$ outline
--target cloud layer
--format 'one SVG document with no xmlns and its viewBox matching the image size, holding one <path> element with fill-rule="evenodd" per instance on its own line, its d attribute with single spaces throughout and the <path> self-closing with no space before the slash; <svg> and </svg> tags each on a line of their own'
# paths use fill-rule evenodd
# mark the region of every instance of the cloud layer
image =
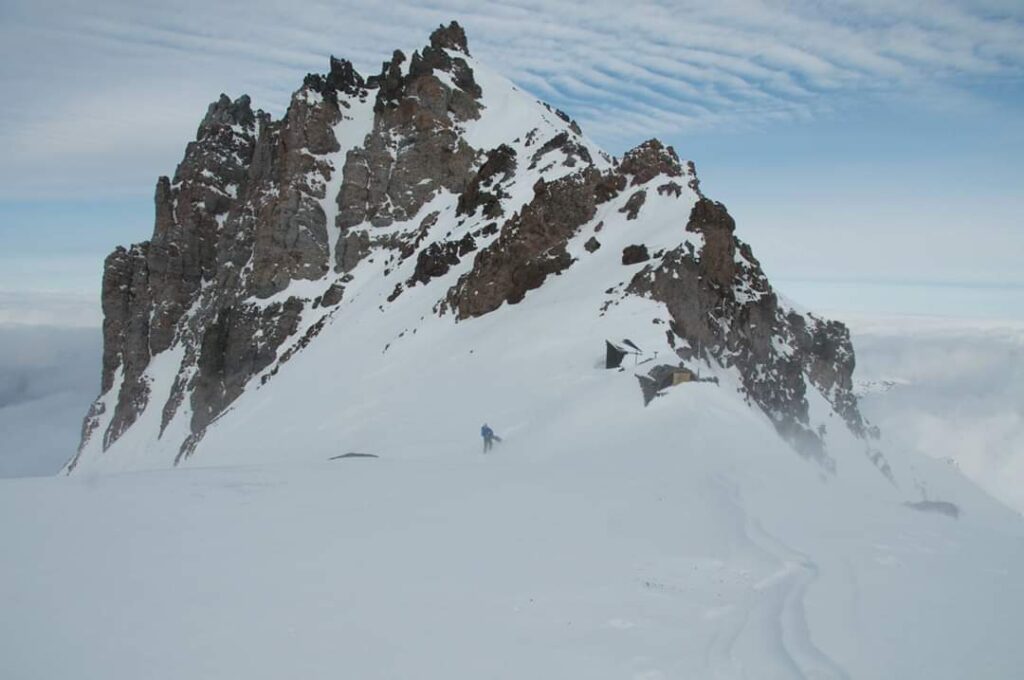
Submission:
<svg viewBox="0 0 1024 680">
<path fill-rule="evenodd" d="M 414 50 L 436 24 L 455 17 L 467 27 L 472 51 L 534 93 L 572 112 L 595 138 L 615 152 L 647 136 L 726 129 L 758 129 L 773 122 L 810 119 L 844 105 L 844 100 L 933 86 L 954 93 L 961 82 L 1020 78 L 1024 64 L 1024 8 L 1017 2 L 940 0 L 924 3 L 735 0 L 720 2 L 547 2 L 522 0 L 490 5 L 464 0 L 440 0 L 430 3 L 305 2 L 261 0 L 235 4 L 187 0 L 171 4 L 122 0 L 88 3 L 58 0 L 45 6 L 18 0 L 0 9 L 0 80 L 9 95 L 0 106 L 1 140 L 12 151 L 0 166 L 0 178 L 10 191 L 42 195 L 58 184 L 72 184 L 104 158 L 108 191 L 138 191 L 137 171 L 173 164 L 207 103 L 222 90 L 251 93 L 258 106 L 279 114 L 305 71 L 323 71 L 328 53 L 350 58 L 365 72 L 375 72 L 392 47 Z"/>
<path fill-rule="evenodd" d="M 99 390 L 101 335 L 98 328 L 73 328 L 54 326 L 13 326 L 0 323 L 0 433 L 0 477 L 53 475 L 73 454 L 77 447 L 82 421 L 91 401 Z"/>
<path fill-rule="evenodd" d="M 1024 324 L 971 322 L 930 319 L 863 319 L 852 324 L 858 366 L 856 379 L 894 382 L 890 390 L 871 391 L 860 400 L 864 414 L 882 428 L 882 448 L 895 454 L 912 451 L 950 462 L 989 493 L 1019 512 L 1024 512 Z"/>
</svg>

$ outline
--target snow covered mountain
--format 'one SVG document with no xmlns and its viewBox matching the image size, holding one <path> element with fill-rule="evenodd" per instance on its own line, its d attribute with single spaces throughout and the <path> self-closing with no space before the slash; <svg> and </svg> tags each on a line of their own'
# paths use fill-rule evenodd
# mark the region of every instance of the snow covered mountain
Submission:
<svg viewBox="0 0 1024 680">
<path fill-rule="evenodd" d="M 617 408 L 638 409 L 678 381 L 701 375 L 758 409 L 796 450 L 833 472 L 840 463 L 836 442 L 851 438 L 886 476 L 892 473 L 870 438 L 851 389 L 854 358 L 847 329 L 781 302 L 722 204 L 703 196 L 692 162 L 681 162 L 673 149 L 651 139 L 616 160 L 593 145 L 567 115 L 535 100 L 471 58 L 463 30 L 454 23 L 433 32 L 429 44 L 408 58 L 398 50 L 376 75 L 364 79 L 349 62 L 332 58 L 328 75 L 308 75 L 281 121 L 251 109 L 248 97 L 213 102 L 173 179 L 158 180 L 153 239 L 109 255 L 103 281 L 104 337 L 103 391 L 86 418 L 80 450 L 66 470 L 157 467 L 224 456 L 227 449 L 243 448 L 252 457 L 269 448 L 284 456 L 315 456 L 359 447 L 389 453 L 424 448 L 418 439 L 398 445 L 395 430 L 413 426 L 421 438 L 445 432 L 446 441 L 472 440 L 477 420 L 535 430 L 535 412 L 567 415 L 585 401 L 626 381 L 635 389 Z M 630 353 L 623 375 L 596 367 L 610 345 Z M 303 453 L 284 453 L 296 440 L 301 431 Z"/>
<path fill-rule="evenodd" d="M 207 678 L 839 678 L 1017 678 L 1023 663 L 1024 523 L 944 463 L 895 447 L 861 416 L 853 387 L 854 354 L 846 327 L 795 308 L 776 293 L 724 207 L 704 196 L 693 167 L 654 139 L 615 159 L 595 147 L 568 116 L 536 101 L 471 57 L 463 31 L 453 22 L 408 59 L 398 51 L 369 79 L 334 58 L 328 75 L 308 75 L 281 121 L 224 97 L 212 104 L 174 177 L 158 180 L 153 239 L 109 255 L 103 280 L 104 346 L 102 391 L 85 420 L 81 447 L 60 478 L 0 481 L 0 677 Z M 486 420 L 504 440 L 480 456 L 479 427 Z"/>
</svg>

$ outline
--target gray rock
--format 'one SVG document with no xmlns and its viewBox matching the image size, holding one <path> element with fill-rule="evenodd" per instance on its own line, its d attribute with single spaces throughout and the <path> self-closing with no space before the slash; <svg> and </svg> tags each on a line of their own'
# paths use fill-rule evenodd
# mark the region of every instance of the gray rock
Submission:
<svg viewBox="0 0 1024 680">
<path fill-rule="evenodd" d="M 198 372 L 191 386 L 192 432 L 200 432 L 239 395 L 250 378 L 271 364 L 281 343 L 295 332 L 303 306 L 300 300 L 291 296 L 285 303 L 276 303 L 263 308 L 253 305 L 229 306 L 221 309 L 202 335 L 198 360 Z"/>
<path fill-rule="evenodd" d="M 639 190 L 632 194 L 626 203 L 618 212 L 627 214 L 627 220 L 636 220 L 645 201 L 646 199 L 646 190 Z"/>
<path fill-rule="evenodd" d="M 763 410 L 778 430 L 800 453 L 821 463 L 827 470 L 835 467 L 820 438 L 808 425 L 805 373 L 816 372 L 820 383 L 834 386 L 828 393 L 838 410 L 851 407 L 856 412 L 855 398 L 848 387 L 853 364 L 837 359 L 852 351 L 848 336 L 839 330 L 840 324 L 809 328 L 798 314 L 784 314 L 766 277 L 747 246 L 733 237 L 734 223 L 723 205 L 702 198 L 693 208 L 686 230 L 703 234 L 705 242 L 699 254 L 679 247 L 637 273 L 628 286 L 628 292 L 664 302 L 670 314 L 672 333 L 686 341 L 687 348 L 679 353 L 683 359 L 700 358 L 738 369 L 747 398 Z M 777 349 L 777 339 L 798 348 L 791 355 Z M 748 292 L 742 298 L 735 295 L 738 288 Z M 743 254 L 742 265 L 737 264 L 736 252 Z"/>
<path fill-rule="evenodd" d="M 339 283 L 333 283 L 323 295 L 321 299 L 321 305 L 325 307 L 330 307 L 335 306 L 341 302 L 343 298 L 345 287 Z"/>
<path fill-rule="evenodd" d="M 621 263 L 624 265 L 631 265 L 641 263 L 650 260 L 650 256 L 646 245 L 642 244 L 634 244 L 625 247 L 622 252 Z"/>
<path fill-rule="evenodd" d="M 495 218 L 502 216 L 504 212 L 501 206 L 501 201 L 509 196 L 502 185 L 513 177 L 517 166 L 515 150 L 506 145 L 501 145 L 487 153 L 487 159 L 473 176 L 460 196 L 457 205 L 456 215 L 474 215 L 477 209 L 481 209 L 484 217 Z"/>
<path fill-rule="evenodd" d="M 597 201 L 595 188 L 602 175 L 592 167 L 549 183 L 540 180 L 535 187 L 532 201 L 502 227 L 501 234 L 495 242 L 477 254 L 472 271 L 462 276 L 446 297 L 459 318 L 480 316 L 496 309 L 504 303 L 515 304 L 521 301 L 527 292 L 540 286 L 549 275 L 558 273 L 571 266 L 572 260 L 566 249 L 567 242 L 596 212 Z"/>
<path fill-rule="evenodd" d="M 434 33 L 432 44 L 413 56 L 408 74 L 403 75 L 400 66 L 406 55 L 396 51 L 391 60 L 384 63 L 381 74 L 367 83 L 377 87 L 373 130 L 363 148 L 349 152 L 344 166 L 337 225 L 343 232 L 367 221 L 373 226 L 387 226 L 397 220 L 409 219 L 442 188 L 461 194 L 469 184 L 476 152 L 459 135 L 455 124 L 478 118 L 480 90 L 465 59 L 451 56 L 446 50 L 456 50 L 468 54 L 461 28 L 455 23 Z M 456 87 L 452 88 L 434 74 L 440 71 L 450 75 Z"/>
<path fill-rule="evenodd" d="M 672 146 L 665 147 L 658 139 L 651 139 L 624 154 L 618 170 L 623 174 L 632 176 L 631 184 L 636 185 L 646 183 L 661 173 L 671 177 L 677 177 L 682 176 L 683 172 L 678 156 Z"/>
<path fill-rule="evenodd" d="M 149 324 L 151 304 L 147 258 L 148 244 L 138 244 L 127 250 L 119 248 L 106 259 L 104 270 L 102 304 L 104 315 L 103 335 L 104 339 L 102 391 L 106 392 L 114 387 L 114 375 L 120 370 L 121 383 L 111 420 L 103 436 L 103 447 L 107 448 L 131 426 L 149 402 L 149 387 L 142 377 L 151 357 L 149 342 Z"/>
</svg>

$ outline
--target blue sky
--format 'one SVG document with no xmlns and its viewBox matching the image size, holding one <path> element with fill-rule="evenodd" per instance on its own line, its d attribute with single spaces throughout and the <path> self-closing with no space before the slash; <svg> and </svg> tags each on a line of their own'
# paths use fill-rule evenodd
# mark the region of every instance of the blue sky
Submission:
<svg viewBox="0 0 1024 680">
<path fill-rule="evenodd" d="M 3 0 L 0 11 L 0 145 L 0 291 L 45 290 L 87 295 L 98 291 L 102 259 L 115 245 L 146 239 L 152 229 L 152 194 L 157 175 L 171 174 L 207 105 L 221 92 L 252 95 L 255 104 L 278 116 L 306 71 L 323 71 L 329 54 L 348 57 L 364 72 L 374 72 L 395 46 L 411 52 L 438 22 L 456 18 L 467 28 L 471 51 L 528 90 L 575 116 L 589 135 L 615 154 L 656 135 L 695 161 L 706 193 L 727 204 L 773 280 L 815 306 L 843 310 L 860 290 L 859 307 L 887 309 L 898 291 L 908 292 L 902 312 L 939 313 L 955 296 L 941 294 L 951 286 L 974 292 L 987 314 L 1024 316 L 1024 114 L 1024 5 L 1018 1 L 842 2 L 731 0 L 720 2 L 548 2 L 517 0 L 496 5 L 447 0 L 424 3 L 285 2 L 257 0 L 242 3 L 54 0 L 44 3 Z M 961 301 L 952 313 L 971 312 L 972 303 Z"/>
</svg>

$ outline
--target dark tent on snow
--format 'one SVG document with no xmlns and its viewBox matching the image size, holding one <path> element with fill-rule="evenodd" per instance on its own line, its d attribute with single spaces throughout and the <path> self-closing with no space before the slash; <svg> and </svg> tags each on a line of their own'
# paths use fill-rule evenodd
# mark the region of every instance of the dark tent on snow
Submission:
<svg viewBox="0 0 1024 680">
<path fill-rule="evenodd" d="M 606 369 L 619 368 L 624 358 L 628 354 L 640 355 L 641 351 L 632 341 L 625 339 L 620 343 L 613 343 L 606 340 Z"/>
</svg>

